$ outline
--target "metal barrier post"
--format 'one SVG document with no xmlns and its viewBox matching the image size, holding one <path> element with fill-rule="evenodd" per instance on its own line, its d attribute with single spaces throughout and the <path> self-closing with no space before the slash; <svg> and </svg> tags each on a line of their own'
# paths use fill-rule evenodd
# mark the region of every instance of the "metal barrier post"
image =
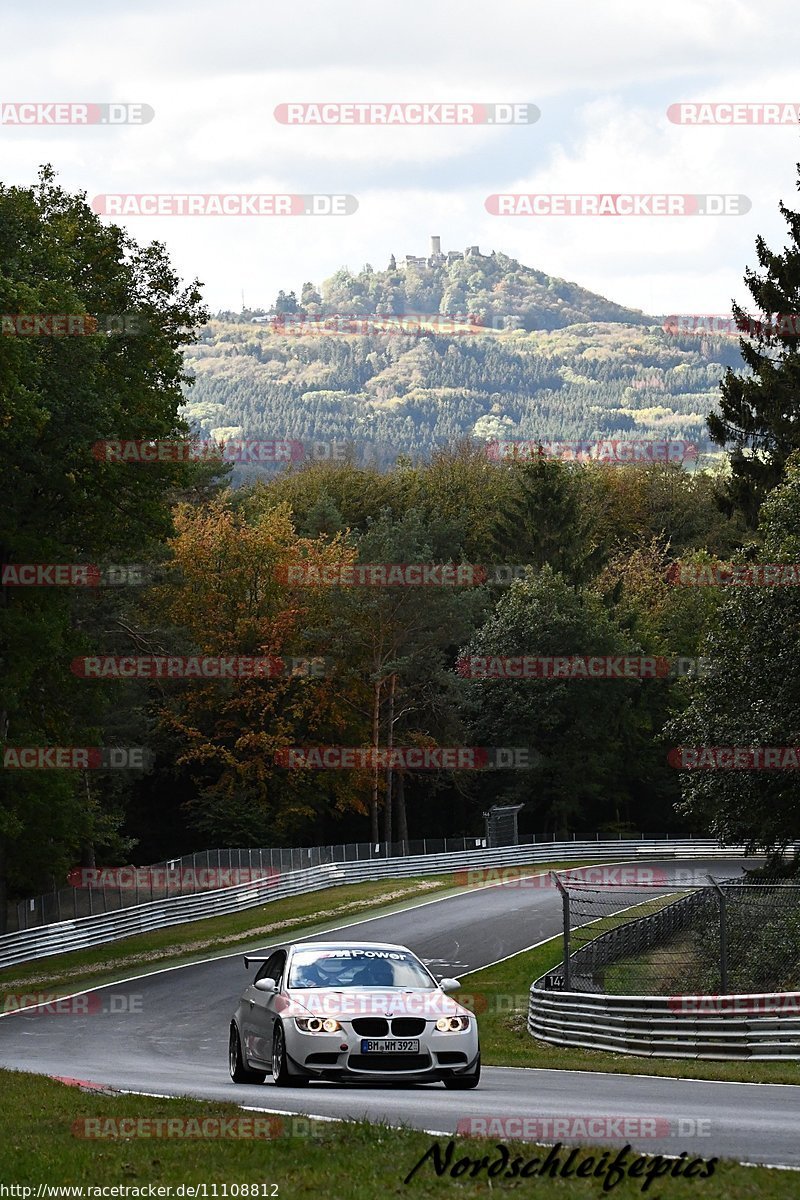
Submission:
<svg viewBox="0 0 800 1200">
<path fill-rule="evenodd" d="M 554 870 L 549 873 L 562 897 L 563 921 L 563 978 L 565 991 L 571 990 L 570 953 L 570 899 L 569 894 Z"/>
<path fill-rule="evenodd" d="M 720 992 L 726 995 L 728 991 L 728 964 L 726 896 L 713 877 L 709 874 L 708 878 L 718 894 L 719 898 L 719 926 L 720 946 L 719 950 L 720 966 Z"/>
</svg>

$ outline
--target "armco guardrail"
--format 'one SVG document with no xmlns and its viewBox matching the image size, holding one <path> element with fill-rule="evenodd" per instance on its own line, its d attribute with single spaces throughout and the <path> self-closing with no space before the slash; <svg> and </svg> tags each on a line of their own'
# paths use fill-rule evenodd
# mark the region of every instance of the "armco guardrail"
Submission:
<svg viewBox="0 0 800 1200">
<path fill-rule="evenodd" d="M 119 874 L 117 869 L 96 871 L 77 868 L 69 874 L 78 877 L 80 881 L 18 902 L 8 913 L 9 924 L 6 932 L 30 929 L 156 901 L 251 881 L 256 877 L 299 870 L 330 863 L 452 853 L 506 844 L 505 839 L 493 844 L 483 837 L 461 836 L 441 838 L 424 838 L 391 843 L 345 843 L 305 847 L 239 848 L 213 849 L 192 853 L 135 869 L 125 867 L 120 871 L 129 878 L 125 888 L 114 883 Z M 625 840 L 656 841 L 669 840 L 655 831 L 632 833 Z M 520 843 L 535 844 L 541 839 L 529 833 L 517 839 Z M 223 878 L 229 871 L 236 872 L 238 878 Z"/>
<path fill-rule="evenodd" d="M 775 1060 L 800 1058 L 800 992 L 744 995 L 654 997 L 564 992 L 544 990 L 542 977 L 531 986 L 527 1029 L 533 1036 L 549 1043 L 651 1057 L 672 1057 L 720 1060 Z"/>
<path fill-rule="evenodd" d="M 256 907 L 286 897 L 308 893 L 333 886 L 370 880 L 456 872 L 464 869 L 578 860 L 624 861 L 644 857 L 725 857 L 744 853 L 743 847 L 724 847 L 714 840 L 652 840 L 634 840 L 550 842 L 443 854 L 432 854 L 327 864 L 250 883 L 156 901 L 111 912 L 0 936 L 0 968 L 113 941 L 161 928 Z"/>
</svg>

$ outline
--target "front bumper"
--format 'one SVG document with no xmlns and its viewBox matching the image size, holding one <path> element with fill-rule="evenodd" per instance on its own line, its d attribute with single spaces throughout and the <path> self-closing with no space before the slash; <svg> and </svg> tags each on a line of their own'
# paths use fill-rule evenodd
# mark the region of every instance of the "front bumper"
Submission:
<svg viewBox="0 0 800 1200">
<path fill-rule="evenodd" d="M 411 1079 L 434 1082 L 473 1071 L 479 1052 L 478 1034 L 473 1022 L 465 1032 L 442 1032 L 431 1029 L 419 1035 L 419 1053 L 361 1053 L 362 1036 L 353 1029 L 349 1022 L 341 1022 L 343 1030 L 332 1033 L 302 1033 L 292 1024 L 285 1027 L 287 1053 L 293 1070 L 320 1078 L 345 1078 L 371 1080 Z"/>
</svg>

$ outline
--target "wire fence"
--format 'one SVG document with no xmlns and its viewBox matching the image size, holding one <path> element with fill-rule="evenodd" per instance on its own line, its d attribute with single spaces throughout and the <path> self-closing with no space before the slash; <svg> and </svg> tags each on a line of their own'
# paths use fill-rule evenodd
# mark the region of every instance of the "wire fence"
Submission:
<svg viewBox="0 0 800 1200">
<path fill-rule="evenodd" d="M 13 932 L 133 907 L 146 902 L 193 894 L 279 876 L 285 873 L 336 862 L 356 862 L 387 858 L 454 853 L 488 847 L 486 837 L 459 837 L 418 839 L 392 843 L 353 843 L 297 848 L 214 849 L 182 856 L 144 867 L 126 866 L 100 869 L 77 869 L 69 874 L 69 886 L 56 887 L 50 892 L 21 901 L 8 908 L 8 931 Z M 555 839 L 542 839 L 533 834 L 519 834 L 518 845 L 540 845 Z M 574 835 L 572 840 L 610 842 L 614 836 L 598 833 L 594 835 Z M 666 841 L 669 835 L 640 835 L 640 840 Z M 620 835 L 618 841 L 633 839 L 633 834 Z M 675 839 L 686 843 L 690 837 Z"/>
<path fill-rule="evenodd" d="M 591 886 L 579 882 L 559 881 L 564 913 L 564 957 L 561 965 L 547 976 L 547 988 L 570 991 L 642 996 L 689 994 L 737 994 L 800 990 L 800 885 L 769 878 L 753 884 L 740 878 L 701 882 L 698 871 L 697 885 L 677 896 L 657 883 L 641 883 L 636 886 L 607 884 Z"/>
</svg>

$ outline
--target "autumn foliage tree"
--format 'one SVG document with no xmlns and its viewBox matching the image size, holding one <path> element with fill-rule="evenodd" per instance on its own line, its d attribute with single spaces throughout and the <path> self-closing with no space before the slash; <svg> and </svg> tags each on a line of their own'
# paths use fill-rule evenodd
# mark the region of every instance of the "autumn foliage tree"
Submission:
<svg viewBox="0 0 800 1200">
<path fill-rule="evenodd" d="M 341 536 L 317 540 L 297 538 L 286 506 L 265 511 L 253 522 L 233 507 L 230 497 L 222 497 L 201 510 L 183 507 L 176 512 L 176 535 L 171 544 L 175 564 L 169 581 L 153 596 L 154 604 L 169 622 L 182 629 L 194 654 L 281 658 L 310 659 L 310 674 L 302 668 L 276 677 L 170 683 L 164 690 L 160 719 L 175 739 L 176 766 L 190 775 L 197 792 L 185 805 L 190 823 L 217 844 L 275 844 L 307 827 L 321 809 L 362 808 L 364 794 L 346 777 L 276 766 L 275 753 L 295 744 L 357 743 L 364 736 L 354 709 L 344 703 L 333 663 L 308 630 L 328 624 L 331 589 L 290 584 L 287 569 L 301 562 L 315 567 L 352 561 L 353 551 Z"/>
</svg>

